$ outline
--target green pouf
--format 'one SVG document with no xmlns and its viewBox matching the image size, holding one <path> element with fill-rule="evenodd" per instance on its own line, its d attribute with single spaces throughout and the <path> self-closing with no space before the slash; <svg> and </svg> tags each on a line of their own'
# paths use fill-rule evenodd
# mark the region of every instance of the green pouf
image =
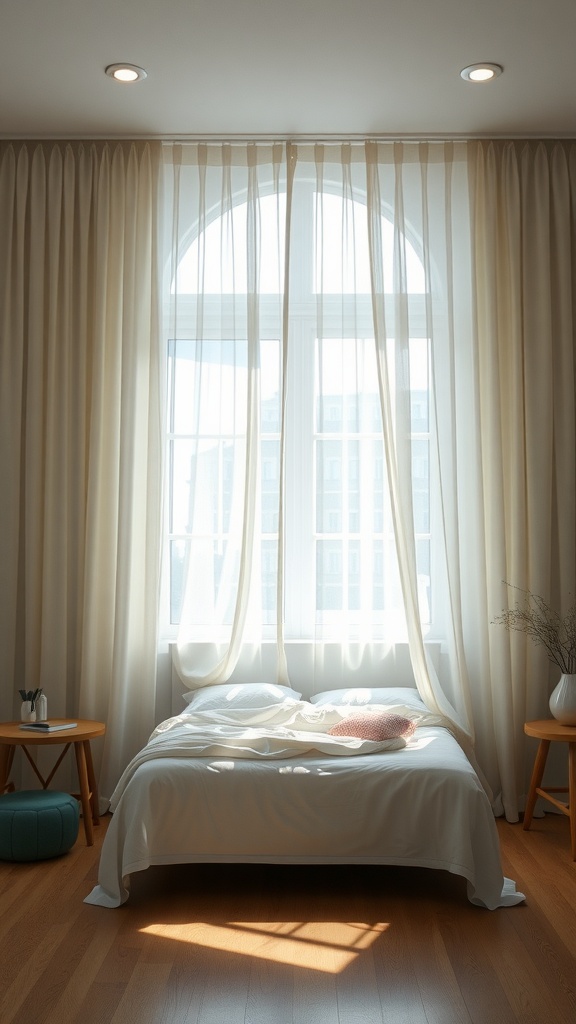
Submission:
<svg viewBox="0 0 576 1024">
<path fill-rule="evenodd" d="M 44 790 L 15 792 L 0 796 L 0 860 L 26 862 L 52 858 L 68 852 L 77 839 L 79 827 L 79 806 L 77 800 L 68 793 Z"/>
</svg>

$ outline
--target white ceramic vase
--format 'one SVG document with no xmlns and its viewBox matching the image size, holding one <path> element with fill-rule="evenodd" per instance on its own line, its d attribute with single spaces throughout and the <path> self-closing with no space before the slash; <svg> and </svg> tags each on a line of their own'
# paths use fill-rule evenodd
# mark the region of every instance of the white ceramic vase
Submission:
<svg viewBox="0 0 576 1024">
<path fill-rule="evenodd" d="M 564 725 L 576 726 L 576 674 L 562 674 L 561 678 L 550 696 L 549 707 L 554 718 Z"/>
</svg>

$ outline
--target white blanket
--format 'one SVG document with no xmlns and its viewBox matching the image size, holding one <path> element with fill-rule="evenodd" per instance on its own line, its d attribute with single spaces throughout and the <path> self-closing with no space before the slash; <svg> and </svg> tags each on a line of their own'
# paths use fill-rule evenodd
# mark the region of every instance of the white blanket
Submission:
<svg viewBox="0 0 576 1024">
<path fill-rule="evenodd" d="M 154 730 L 147 745 L 129 763 L 111 797 L 111 810 L 115 810 L 126 786 L 140 765 L 154 758 L 202 756 L 230 756 L 254 759 L 278 759 L 292 757 L 313 751 L 329 755 L 349 756 L 397 750 L 406 746 L 406 740 L 401 737 L 376 742 L 347 736 L 331 736 L 328 730 L 353 712 L 351 708 L 313 705 L 305 701 L 286 700 L 282 703 L 256 711 L 252 709 L 185 713 L 166 720 Z M 444 719 L 430 713 L 421 713 L 402 705 L 393 705 L 385 710 L 412 720 L 418 725 L 445 725 Z M 379 707 L 364 706 L 363 712 L 383 710 Z"/>
</svg>

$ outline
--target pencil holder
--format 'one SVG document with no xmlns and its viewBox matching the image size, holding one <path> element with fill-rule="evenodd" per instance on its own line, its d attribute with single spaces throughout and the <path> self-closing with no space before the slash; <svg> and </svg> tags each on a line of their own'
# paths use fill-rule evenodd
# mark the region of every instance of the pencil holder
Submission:
<svg viewBox="0 0 576 1024">
<path fill-rule="evenodd" d="M 33 706 L 33 702 L 29 700 L 22 701 L 21 712 L 21 720 L 24 722 L 36 722 L 36 709 L 32 710 Z"/>
</svg>

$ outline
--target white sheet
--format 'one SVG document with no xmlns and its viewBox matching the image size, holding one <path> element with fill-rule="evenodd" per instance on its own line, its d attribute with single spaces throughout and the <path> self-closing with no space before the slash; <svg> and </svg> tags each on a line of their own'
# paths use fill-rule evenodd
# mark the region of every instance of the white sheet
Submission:
<svg viewBox="0 0 576 1024">
<path fill-rule="evenodd" d="M 497 831 L 488 798 L 461 748 L 446 729 L 430 724 L 438 719 L 424 714 L 411 741 L 387 741 L 385 746 L 344 737 L 329 737 L 325 731 L 348 710 L 292 702 L 258 713 L 183 715 L 160 725 L 145 748 L 127 768 L 113 796 L 114 812 L 102 850 L 98 883 L 85 902 L 116 908 L 128 898 L 129 875 L 155 864 L 218 862 L 399 864 L 444 869 L 467 878 L 469 900 L 490 909 L 519 903 L 525 898 L 502 874 Z M 414 709 L 405 708 L 406 717 L 416 717 Z"/>
</svg>

